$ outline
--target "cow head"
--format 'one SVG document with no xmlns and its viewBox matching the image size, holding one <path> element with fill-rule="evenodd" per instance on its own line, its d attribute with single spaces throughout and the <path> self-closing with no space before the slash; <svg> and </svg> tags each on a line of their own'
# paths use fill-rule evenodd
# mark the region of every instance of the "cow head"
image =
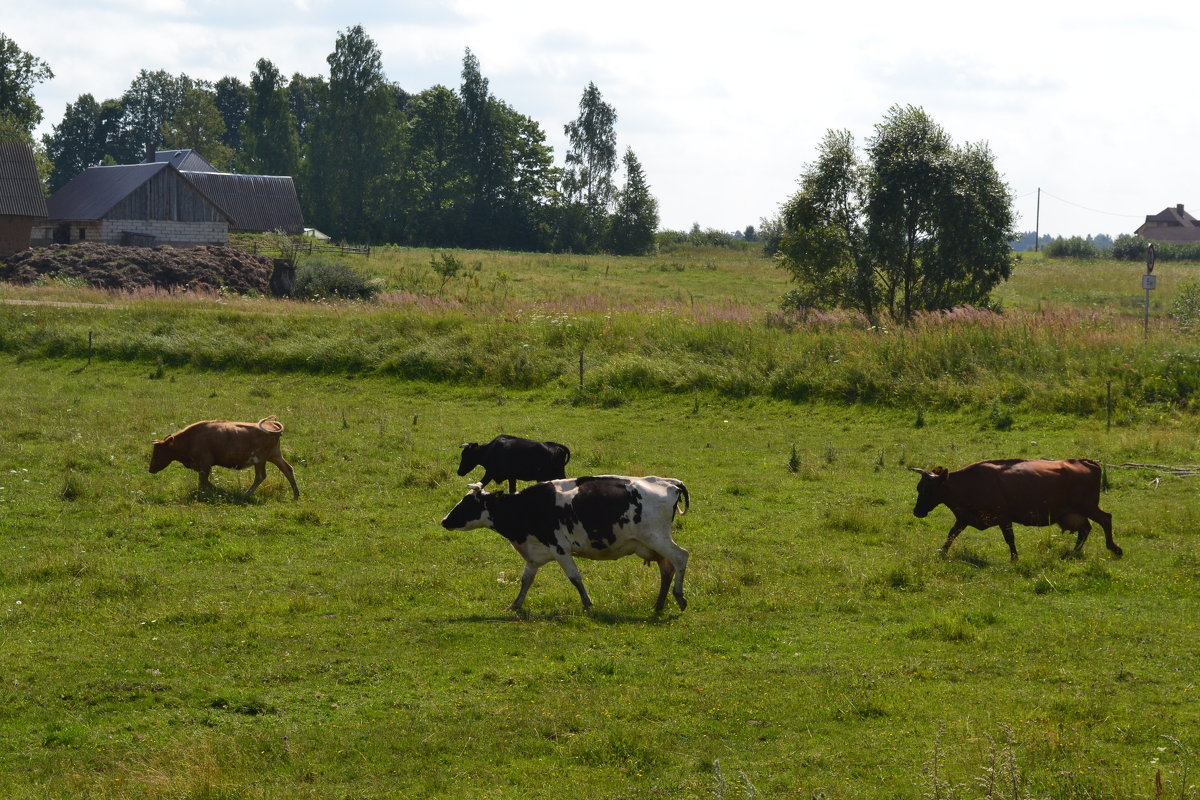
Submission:
<svg viewBox="0 0 1200 800">
<path fill-rule="evenodd" d="M 944 467 L 938 466 L 929 472 L 915 468 L 909 468 L 922 476 L 917 485 L 918 497 L 913 512 L 916 517 L 923 518 L 938 505 L 942 502 L 942 489 L 945 483 L 948 473 Z"/>
<path fill-rule="evenodd" d="M 480 454 L 483 448 L 480 444 L 473 442 L 461 444 L 462 453 L 459 468 L 457 473 L 460 477 L 465 476 L 472 470 L 479 465 L 479 460 Z"/>
<path fill-rule="evenodd" d="M 491 527 L 491 516 L 487 507 L 487 499 L 493 494 L 483 491 L 481 483 L 470 484 L 470 492 L 441 520 L 441 525 L 448 530 L 469 530 L 482 527 Z"/>
<path fill-rule="evenodd" d="M 174 435 L 169 435 L 165 439 L 159 440 L 155 440 L 152 447 L 152 453 L 149 468 L 151 474 L 156 473 L 165 468 L 175 460 L 175 442 Z"/>
</svg>

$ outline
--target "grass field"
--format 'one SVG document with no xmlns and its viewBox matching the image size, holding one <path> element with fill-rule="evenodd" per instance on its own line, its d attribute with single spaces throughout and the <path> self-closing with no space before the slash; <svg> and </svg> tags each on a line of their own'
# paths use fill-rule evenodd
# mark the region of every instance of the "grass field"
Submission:
<svg viewBox="0 0 1200 800">
<path fill-rule="evenodd" d="M 936 554 L 952 519 L 946 508 L 916 520 L 913 466 L 960 466 L 980 458 L 1089 456 L 1106 462 L 1193 463 L 1200 424 L 1187 403 L 1128 398 L 1110 430 L 1098 409 L 1039 411 L 1036 390 L 997 406 L 988 396 L 1005 359 L 1029 362 L 1022 373 L 1116 360 L 1136 371 L 1196 346 L 1159 317 L 1151 342 L 1142 344 L 1137 310 L 1117 302 L 1128 266 L 1068 264 L 1051 281 L 1048 264 L 1024 263 L 1002 299 L 1013 321 L 979 327 L 968 320 L 905 332 L 902 347 L 929 353 L 990 349 L 994 337 L 1021 335 L 1035 353 L 981 355 L 972 373 L 938 377 L 935 358 L 924 381 L 965 384 L 958 403 L 787 401 L 763 391 L 616 386 L 608 403 L 598 382 L 580 398 L 570 369 L 576 345 L 521 317 L 490 322 L 490 306 L 422 289 L 423 300 L 378 307 L 285 304 L 253 299 L 108 298 L 64 286 L 0 289 L 0 299 L 112 302 L 115 308 L 0 305 L 0 534 L 5 546 L 0 561 L 0 783 L 5 797 L 171 798 L 440 797 L 491 798 L 955 798 L 1147 798 L 1196 796 L 1198 716 L 1194 671 L 1200 554 L 1194 481 L 1143 470 L 1110 469 L 1103 499 L 1126 557 L 1112 560 L 1097 532 L 1080 560 L 1065 558 L 1075 537 L 1052 529 L 1017 528 L 1020 561 L 1011 564 L 998 530 L 964 532 L 947 559 Z M 658 573 L 635 559 L 580 565 L 596 610 L 583 614 L 575 591 L 553 564 L 541 571 L 521 617 L 503 610 L 516 594 L 522 561 L 494 532 L 445 532 L 437 523 L 466 489 L 455 473 L 459 443 L 504 431 L 569 443 L 572 473 L 668 474 L 688 483 L 693 510 L 677 521 L 675 539 L 690 551 L 687 612 L 652 613 Z M 714 260 L 715 267 L 664 271 L 648 260 L 599 296 L 581 287 L 573 304 L 624 303 L 623 322 L 588 342 L 601 353 L 645 355 L 675 327 L 705 359 L 735 373 L 750 356 L 777 358 L 841 338 L 846 352 L 875 347 L 846 320 L 781 331 L 761 322 L 783 282 L 761 265 Z M 149 442 L 202 417 L 256 418 L 278 414 L 303 497 L 297 503 L 274 468 L 252 502 L 238 499 L 251 474 L 215 471 L 216 494 L 198 494 L 195 474 L 177 466 L 148 475 Z M 337 358 L 356 332 L 362 343 L 417 338 L 443 325 L 478 349 L 511 352 L 492 336 L 511 335 L 540 354 L 564 349 L 562 373 L 535 383 L 484 375 L 430 381 Z M 603 259 L 584 270 L 529 261 L 500 310 L 529 303 L 548 313 L 559 268 L 603 281 Z M 332 340 L 318 366 L 291 367 L 276 351 L 319 342 Z M 743 322 L 706 318 L 710 308 L 753 309 Z M 86 331 L 115 334 L 87 364 Z M 726 347 L 749 330 L 764 352 Z M 1052 315 L 1097 322 L 1038 329 Z M 370 265 L 382 277 L 401 268 L 383 259 Z"/>
</svg>

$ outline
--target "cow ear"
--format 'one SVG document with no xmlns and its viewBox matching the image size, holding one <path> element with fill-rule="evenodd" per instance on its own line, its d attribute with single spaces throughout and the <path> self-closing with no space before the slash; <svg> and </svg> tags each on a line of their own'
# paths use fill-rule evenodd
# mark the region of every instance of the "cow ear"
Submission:
<svg viewBox="0 0 1200 800">
<path fill-rule="evenodd" d="M 937 466 L 932 470 L 931 474 L 939 477 L 943 477 L 947 474 L 947 470 L 941 466 Z"/>
</svg>

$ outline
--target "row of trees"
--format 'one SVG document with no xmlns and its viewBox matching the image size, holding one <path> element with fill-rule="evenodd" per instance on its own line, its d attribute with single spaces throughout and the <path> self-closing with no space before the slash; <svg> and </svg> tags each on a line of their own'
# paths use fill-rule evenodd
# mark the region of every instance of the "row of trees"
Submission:
<svg viewBox="0 0 1200 800">
<path fill-rule="evenodd" d="M 379 48 L 359 25 L 340 32 L 328 62 L 329 77 L 294 74 L 288 80 L 270 60 L 259 59 L 247 84 L 232 76 L 214 83 L 143 69 L 120 97 L 98 101 L 92 94 L 81 94 L 42 141 L 52 166 L 48 184 L 52 192 L 91 165 L 136 163 L 144 158 L 148 144 L 160 149 L 193 148 L 220 170 L 294 176 L 307 222 L 342 240 L 432 246 L 641 254 L 653 248 L 659 210 L 638 157 L 628 147 L 619 157 L 615 132 L 617 113 L 589 83 L 580 100 L 578 117 L 564 127 L 569 143 L 564 166 L 555 166 L 553 153 L 539 124 L 492 94 L 475 55 L 466 50 L 458 90 L 439 85 L 411 95 L 385 77 Z M 0 109 L 6 108 L 6 90 L 19 94 L 28 132 L 42 119 L 30 92 L 33 83 L 50 75 L 49 68 L 0 36 Z M 11 82 L 6 66 L 30 61 L 23 84 Z"/>
</svg>

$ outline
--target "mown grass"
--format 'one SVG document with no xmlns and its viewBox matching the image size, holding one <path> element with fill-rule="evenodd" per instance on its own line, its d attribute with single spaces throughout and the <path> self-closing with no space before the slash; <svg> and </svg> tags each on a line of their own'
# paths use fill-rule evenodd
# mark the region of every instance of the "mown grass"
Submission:
<svg viewBox="0 0 1200 800">
<path fill-rule="evenodd" d="M 915 519 L 912 466 L 959 466 L 982 458 L 1087 456 L 1109 462 L 1193 463 L 1200 423 L 1191 411 L 1196 343 L 1158 315 L 1148 343 L 1123 297 L 1127 266 L 1023 263 L 1002 297 L 1003 316 L 964 311 L 892 330 L 834 314 L 787 320 L 772 314 L 782 275 L 738 257 L 676 271 L 645 261 L 479 254 L 478 284 L 415 284 L 430 251 L 366 262 L 390 287 L 381 304 L 305 304 L 236 297 L 115 297 L 68 286 L 0 287 L 0 299 L 90 303 L 89 307 L 0 304 L 0 538 L 0 782 L 9 798 L 596 797 L 973 797 L 1120 798 L 1153 795 L 1157 772 L 1169 797 L 1193 797 L 1197 717 L 1191 666 L 1200 573 L 1199 507 L 1191 480 L 1112 468 L 1103 500 L 1127 557 L 1114 561 L 1094 536 L 1080 560 L 1067 558 L 1075 537 L 1052 529 L 1018 529 L 1015 565 L 997 531 L 965 531 L 946 560 L 935 555 L 951 522 L 946 509 Z M 597 610 L 584 616 L 573 588 L 552 565 L 541 572 L 521 617 L 502 611 L 516 593 L 521 560 L 491 531 L 446 532 L 436 523 L 461 495 L 456 445 L 505 432 L 567 442 L 573 450 L 572 473 L 668 474 L 688 482 L 693 512 L 677 521 L 676 539 L 691 551 L 686 613 L 651 614 L 658 577 L 635 560 L 580 564 Z M 150 441 L 200 418 L 283 419 L 284 447 L 304 494 L 297 503 L 274 468 L 252 502 L 237 497 L 250 475 L 218 470 L 216 494 L 197 493 L 195 474 L 178 467 L 147 475 Z M 1022 791 L 988 794 L 998 757 L 1009 759 Z M 1187 267 L 1172 264 L 1155 302 L 1167 302 Z M 1105 427 L 1104 382 L 1113 381 L 1118 413 Z M 501 267 L 522 275 L 491 286 Z"/>
<path fill-rule="evenodd" d="M 929 412 L 921 429 L 905 413 L 864 406 L 805 405 L 715 396 L 636 398 L 616 409 L 571 406 L 537 392 L 480 391 L 379 378 L 243 374 L 169 368 L 157 380 L 135 365 L 4 358 L 0 462 L 0 627 L 7 655 L 0 697 L 0 777 L 10 797 L 270 798 L 368 796 L 561 797 L 565 785 L 578 797 L 713 797 L 717 762 L 765 797 L 922 797 L 936 740 L 944 778 L 969 783 L 985 766 L 989 743 L 1011 726 L 1018 766 L 1038 797 L 1124 797 L 1149 794 L 1155 770 L 1176 783 L 1195 761 L 1167 736 L 1192 746 L 1197 720 L 1191 664 L 1200 558 L 1194 486 L 1181 478 L 1150 486 L 1148 473 L 1113 471 L 1104 501 L 1128 557 L 1113 561 L 1093 539 L 1083 560 L 1064 559 L 1074 537 L 1042 528 L 1018 531 L 1022 560 L 1011 566 L 998 532 L 966 532 L 948 560 L 934 555 L 950 523 L 944 508 L 925 520 L 912 518 L 913 465 L 959 464 L 994 455 L 1123 457 L 1131 451 L 1178 463 L 1192 454 L 1198 429 L 1190 416 L 1166 426 L 1116 430 L 1054 414 L 999 432 L 969 414 Z M 504 430 L 569 442 L 576 471 L 674 475 L 687 481 L 695 505 L 677 524 L 676 540 L 691 550 L 687 613 L 651 614 L 657 577 L 635 560 L 580 565 L 598 609 L 584 616 L 570 584 L 550 566 L 538 577 L 523 618 L 502 610 L 516 593 L 521 560 L 492 532 L 445 532 L 436 523 L 465 489 L 454 472 L 458 443 Z M 289 426 L 283 442 L 304 494 L 297 504 L 274 470 L 251 503 L 236 498 L 249 474 L 219 471 L 217 495 L 198 495 L 194 474 L 175 466 L 153 477 L 145 471 L 150 440 L 202 416 L 256 418 L 272 412 Z"/>
</svg>

